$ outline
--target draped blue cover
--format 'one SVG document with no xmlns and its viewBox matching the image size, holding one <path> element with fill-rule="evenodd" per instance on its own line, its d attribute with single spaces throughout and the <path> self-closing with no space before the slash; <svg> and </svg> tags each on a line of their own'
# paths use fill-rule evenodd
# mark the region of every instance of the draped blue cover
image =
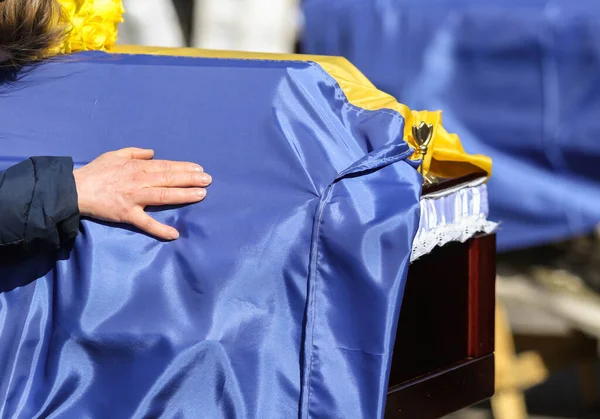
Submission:
<svg viewBox="0 0 600 419">
<path fill-rule="evenodd" d="M 549 242 L 589 231 L 600 222 L 600 84 L 600 2 L 591 0 L 304 0 L 305 29 L 303 35 L 303 52 L 346 56 L 380 88 L 412 108 L 441 109 L 444 114 L 444 126 L 451 132 L 456 132 L 468 152 L 489 155 L 494 162 L 494 174 L 489 183 L 490 217 L 502 223 L 498 232 L 498 244 L 500 251 Z"/>
<path fill-rule="evenodd" d="M 334 80 L 315 63 L 287 61 L 253 61 L 141 56 L 112 56 L 98 53 L 77 56 L 67 62 L 49 63 L 20 74 L 19 80 L 0 85 L 0 170 L 31 155 L 70 155 L 80 165 L 107 151 L 127 146 L 154 147 L 158 158 L 196 161 L 215 178 L 204 203 L 154 212 L 157 219 L 178 227 L 183 237 L 172 243 L 160 242 L 127 228 L 84 220 L 74 250 L 7 260 L 0 263 L 0 417 L 7 418 L 294 418 L 369 418 L 382 417 L 393 343 L 412 241 L 418 225 L 421 177 L 407 158 L 412 152 L 402 138 L 404 118 L 390 112 L 365 111 L 350 105 Z"/>
</svg>

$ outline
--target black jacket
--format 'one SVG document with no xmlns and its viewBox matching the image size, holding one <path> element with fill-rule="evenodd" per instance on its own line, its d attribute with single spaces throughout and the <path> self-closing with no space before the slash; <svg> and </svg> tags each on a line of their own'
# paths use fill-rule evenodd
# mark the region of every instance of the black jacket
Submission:
<svg viewBox="0 0 600 419">
<path fill-rule="evenodd" d="M 0 173 L 0 253 L 4 247 L 20 247 L 27 250 L 42 249 L 57 249 L 73 240 L 78 233 L 79 215 L 77 194 L 73 171 L 73 160 L 67 157 L 33 157 Z"/>
</svg>

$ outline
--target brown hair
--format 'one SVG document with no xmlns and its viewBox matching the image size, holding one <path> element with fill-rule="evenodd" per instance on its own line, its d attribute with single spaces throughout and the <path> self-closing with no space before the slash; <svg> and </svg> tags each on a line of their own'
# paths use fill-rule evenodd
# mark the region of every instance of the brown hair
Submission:
<svg viewBox="0 0 600 419">
<path fill-rule="evenodd" d="M 19 67 L 37 61 L 45 56 L 48 50 L 61 42 L 65 34 L 63 22 L 63 16 L 61 7 L 57 0 L 0 0 L 0 66 L 10 66 Z"/>
</svg>

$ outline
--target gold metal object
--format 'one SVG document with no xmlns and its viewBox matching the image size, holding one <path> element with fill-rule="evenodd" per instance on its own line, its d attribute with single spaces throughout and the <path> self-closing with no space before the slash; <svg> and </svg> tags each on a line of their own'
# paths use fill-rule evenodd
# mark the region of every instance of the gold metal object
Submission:
<svg viewBox="0 0 600 419">
<path fill-rule="evenodd" d="M 422 160 L 424 160 L 433 137 L 433 124 L 426 124 L 425 122 L 421 122 L 418 126 L 413 126 L 412 131 L 413 137 L 418 147 L 417 152 L 420 156 Z M 439 182 L 436 176 L 429 173 L 425 174 L 423 168 L 423 162 L 419 168 L 419 172 L 423 175 L 424 183 L 431 185 Z"/>
<path fill-rule="evenodd" d="M 423 175 L 424 183 L 424 184 L 429 185 L 433 185 L 439 183 L 439 179 L 436 176 L 429 173 Z"/>
</svg>

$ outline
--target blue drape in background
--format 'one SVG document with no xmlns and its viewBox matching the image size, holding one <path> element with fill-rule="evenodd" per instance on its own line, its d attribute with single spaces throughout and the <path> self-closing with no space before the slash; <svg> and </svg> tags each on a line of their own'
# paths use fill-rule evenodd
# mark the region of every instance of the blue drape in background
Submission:
<svg viewBox="0 0 600 419">
<path fill-rule="evenodd" d="M 76 56 L 66 62 L 48 63 L 20 74 L 17 81 L 5 81 L 0 88 L 0 170 L 32 155 L 70 155 L 80 166 L 104 152 L 127 146 L 154 148 L 158 158 L 195 161 L 215 178 L 205 203 L 155 212 L 156 218 L 180 229 L 182 239 L 165 244 L 124 227 L 84 221 L 74 250 L 2 261 L 0 271 L 0 417 L 131 418 L 370 418 L 382 416 L 394 336 L 412 242 L 418 224 L 421 177 L 407 158 L 412 152 L 402 138 L 404 120 L 391 112 L 366 112 L 349 105 L 336 82 L 314 63 L 104 55 L 99 53 Z"/>
<path fill-rule="evenodd" d="M 457 132 L 468 152 L 489 155 L 494 162 L 494 174 L 489 183 L 491 217 L 502 223 L 498 232 L 499 250 L 507 250 L 545 243 L 590 231 L 600 222 L 600 26 L 600 3 L 592 0 L 573 1 L 565 0 L 303 0 L 305 27 L 302 36 L 302 50 L 307 53 L 346 56 L 380 88 L 414 109 L 441 109 L 444 114 L 444 125 L 451 132 Z"/>
</svg>

